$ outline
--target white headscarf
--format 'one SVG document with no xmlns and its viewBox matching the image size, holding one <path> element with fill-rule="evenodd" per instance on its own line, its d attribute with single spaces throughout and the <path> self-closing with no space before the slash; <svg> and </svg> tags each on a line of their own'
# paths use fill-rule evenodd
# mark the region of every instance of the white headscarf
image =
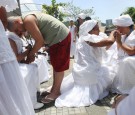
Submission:
<svg viewBox="0 0 135 115">
<path fill-rule="evenodd" d="M 79 40 L 80 42 L 85 41 L 97 42 L 101 40 L 103 38 L 99 36 L 94 34 L 89 34 L 88 32 L 90 31 L 96 26 L 97 22 L 96 20 L 89 20 L 87 21 L 86 21 L 80 26 L 79 31 L 79 37 L 80 35 Z"/>
<path fill-rule="evenodd" d="M 128 15 L 124 15 L 120 16 L 117 18 L 113 20 L 113 24 L 117 26 L 123 27 L 127 27 L 134 24 L 133 23 L 133 22 L 131 17 L 127 14 Z"/>
<path fill-rule="evenodd" d="M 78 18 L 85 19 L 86 17 L 87 16 L 83 13 L 80 13 L 78 16 Z"/>
<path fill-rule="evenodd" d="M 90 20 L 86 21 L 80 26 L 79 31 L 79 36 L 84 36 L 88 35 L 89 30 L 90 31 L 96 26 L 97 22 L 96 20 Z"/>
</svg>

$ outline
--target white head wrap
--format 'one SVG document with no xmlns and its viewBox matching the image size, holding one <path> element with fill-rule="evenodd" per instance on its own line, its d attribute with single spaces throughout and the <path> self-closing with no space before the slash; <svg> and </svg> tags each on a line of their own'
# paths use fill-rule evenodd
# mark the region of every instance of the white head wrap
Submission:
<svg viewBox="0 0 135 115">
<path fill-rule="evenodd" d="M 86 17 L 87 16 L 83 13 L 80 13 L 78 16 L 78 18 L 85 19 Z"/>
<path fill-rule="evenodd" d="M 79 36 L 83 36 L 81 35 L 85 36 L 88 35 L 89 30 L 90 31 L 96 26 L 97 22 L 96 20 L 90 20 L 86 21 L 80 26 L 79 31 Z"/>
<path fill-rule="evenodd" d="M 96 20 L 89 20 L 87 21 L 86 21 L 80 26 L 79 31 L 79 37 L 80 35 L 79 40 L 80 42 L 84 41 L 88 41 L 95 42 L 99 41 L 101 37 L 98 36 L 93 34 L 89 34 L 88 32 L 90 31 L 96 26 L 97 22 Z"/>
<path fill-rule="evenodd" d="M 120 16 L 117 18 L 113 20 L 113 24 L 117 26 L 123 27 L 127 27 L 133 24 L 132 18 L 127 14 L 128 15 L 124 15 Z"/>
</svg>

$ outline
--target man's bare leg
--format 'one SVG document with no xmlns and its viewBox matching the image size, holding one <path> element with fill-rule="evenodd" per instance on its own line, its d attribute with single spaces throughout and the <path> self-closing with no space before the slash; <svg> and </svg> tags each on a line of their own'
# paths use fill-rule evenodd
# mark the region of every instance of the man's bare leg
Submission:
<svg viewBox="0 0 135 115">
<path fill-rule="evenodd" d="M 54 72 L 53 81 L 53 85 L 51 90 L 51 94 L 48 96 L 53 97 L 57 98 L 60 94 L 60 89 L 61 85 L 64 75 L 64 71 L 60 72 L 58 72 L 52 71 Z"/>
</svg>

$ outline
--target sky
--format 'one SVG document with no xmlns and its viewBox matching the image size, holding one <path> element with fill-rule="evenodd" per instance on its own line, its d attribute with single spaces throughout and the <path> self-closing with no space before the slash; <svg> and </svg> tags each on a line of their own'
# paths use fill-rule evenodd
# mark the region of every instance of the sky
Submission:
<svg viewBox="0 0 135 115">
<path fill-rule="evenodd" d="M 106 19 L 112 19 L 116 18 L 129 7 L 135 7 L 135 0 L 56 0 L 57 3 L 62 2 L 73 2 L 74 5 L 80 7 L 82 9 L 91 9 L 93 6 L 93 9 L 95 13 L 92 17 L 94 18 L 95 17 L 99 17 L 99 21 L 100 19 L 103 23 L 104 21 L 105 23 Z M 48 5 L 52 4 L 51 3 L 51 0 L 37 0 L 39 3 L 39 1 Z"/>
</svg>

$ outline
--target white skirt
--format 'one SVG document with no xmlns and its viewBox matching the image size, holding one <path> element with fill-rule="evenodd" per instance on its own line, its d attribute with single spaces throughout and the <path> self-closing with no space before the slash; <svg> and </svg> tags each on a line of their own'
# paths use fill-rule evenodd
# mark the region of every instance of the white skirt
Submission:
<svg viewBox="0 0 135 115">
<path fill-rule="evenodd" d="M 135 63 L 134 65 L 135 61 L 135 56 L 129 56 L 125 58 L 117 64 L 117 66 L 113 69 L 118 68 L 114 71 L 116 71 L 116 77 L 114 79 L 112 87 L 113 92 L 114 92 L 122 94 L 129 94 L 130 90 L 135 86 Z"/>
<path fill-rule="evenodd" d="M 40 86 L 39 82 L 38 69 L 37 65 L 35 64 L 24 64 L 20 63 L 19 66 L 22 76 L 24 79 L 30 95 L 33 105 L 34 106 L 37 102 L 37 91 Z"/>
<path fill-rule="evenodd" d="M 38 69 L 39 83 L 41 83 L 49 80 L 50 77 L 49 72 L 49 63 L 47 61 L 46 57 L 43 55 L 38 55 L 38 59 L 37 57 L 34 62 L 36 65 L 37 63 Z"/>
<path fill-rule="evenodd" d="M 89 83 L 91 84 L 86 83 L 80 84 L 76 82 L 74 82 L 74 78 L 72 77 L 76 77 L 71 74 L 64 78 L 64 79 L 62 83 L 61 90 L 61 95 L 56 99 L 55 104 L 56 107 L 65 107 L 63 106 L 69 107 L 73 107 L 88 106 L 94 104 L 96 101 L 101 99 L 108 95 L 108 92 L 107 87 L 108 89 L 111 83 L 112 83 L 112 79 L 110 78 L 109 77 L 107 73 L 103 73 L 106 72 L 103 68 L 103 71 L 99 71 L 99 76 L 97 78 L 97 83 L 93 84 Z M 88 80 L 84 76 L 84 80 L 82 79 L 83 82 Z"/>
<path fill-rule="evenodd" d="M 19 70 L 19 67 L 17 61 L 10 61 L 12 62 L 3 63 L 5 64 L 0 64 L 0 115 L 33 115 L 35 114 L 34 111 L 30 98 L 29 94 L 24 81 Z"/>
</svg>

